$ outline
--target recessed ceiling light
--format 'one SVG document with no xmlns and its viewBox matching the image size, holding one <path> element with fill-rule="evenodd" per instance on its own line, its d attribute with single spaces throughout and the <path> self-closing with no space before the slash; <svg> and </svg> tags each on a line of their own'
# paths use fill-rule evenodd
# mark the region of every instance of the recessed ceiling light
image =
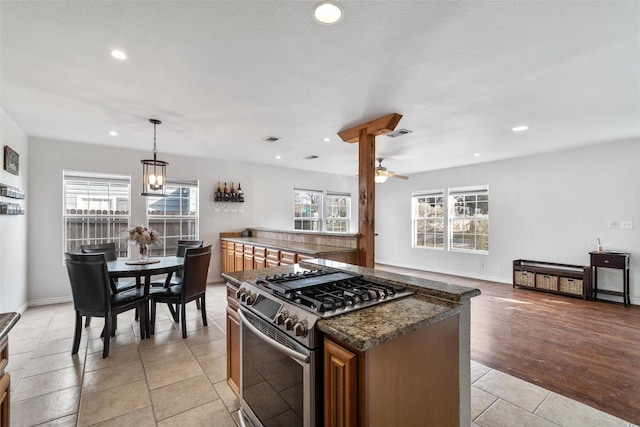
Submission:
<svg viewBox="0 0 640 427">
<path fill-rule="evenodd" d="M 332 140 L 328 137 L 325 137 L 324 140 L 325 142 L 329 142 Z"/>
<path fill-rule="evenodd" d="M 475 158 L 476 157 L 479 157 L 480 155 L 480 153 L 474 153 Z"/>
<path fill-rule="evenodd" d="M 519 126 L 512 128 L 512 131 L 516 132 L 520 132 L 525 131 L 529 129 L 529 127 L 525 125 L 521 125 L 523 126 Z"/>
<path fill-rule="evenodd" d="M 115 58 L 120 60 L 124 60 L 128 58 L 127 57 L 126 53 L 120 50 L 119 50 L 116 49 L 111 51 L 111 56 Z"/>
<path fill-rule="evenodd" d="M 108 133 L 112 136 L 116 136 L 119 134 L 115 131 L 111 131 Z"/>
<path fill-rule="evenodd" d="M 281 159 L 281 156 L 280 155 L 276 155 L 275 158 L 277 159 Z"/>
<path fill-rule="evenodd" d="M 325 1 L 316 5 L 314 9 L 314 17 L 318 23 L 329 25 L 333 24 L 339 21 L 342 17 L 342 11 L 340 7 L 334 3 L 330 1 Z"/>
</svg>

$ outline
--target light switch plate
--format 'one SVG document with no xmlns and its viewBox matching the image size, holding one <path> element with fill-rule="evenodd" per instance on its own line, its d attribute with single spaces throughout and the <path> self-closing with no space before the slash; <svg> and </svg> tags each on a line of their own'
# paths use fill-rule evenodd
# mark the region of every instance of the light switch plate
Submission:
<svg viewBox="0 0 640 427">
<path fill-rule="evenodd" d="M 633 227 L 633 222 L 631 221 L 621 221 L 621 228 L 624 229 L 632 229 Z"/>
<path fill-rule="evenodd" d="M 607 223 L 607 228 L 611 229 L 614 228 L 615 228 L 615 221 L 613 220 L 608 220 Z"/>
</svg>

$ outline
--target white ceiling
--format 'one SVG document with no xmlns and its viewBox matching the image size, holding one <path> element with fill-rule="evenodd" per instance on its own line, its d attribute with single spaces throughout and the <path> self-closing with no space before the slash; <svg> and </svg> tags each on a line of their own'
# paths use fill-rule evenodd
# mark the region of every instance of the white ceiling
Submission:
<svg viewBox="0 0 640 427">
<path fill-rule="evenodd" d="M 397 128 L 411 129 L 413 133 L 397 138 L 377 137 L 377 149 L 388 169 L 404 174 L 640 137 L 640 1 L 340 1 L 345 17 L 333 26 L 320 25 L 312 19 L 313 1 L 0 1 L 0 105 L 28 135 L 79 142 L 151 150 L 154 136 L 149 117 L 164 121 L 158 128 L 159 159 L 164 152 L 236 160 L 350 175 L 357 174 L 357 145 L 342 142 L 336 132 L 393 112 L 404 115 Z M 119 63 L 108 54 L 114 47 L 126 51 L 130 59 Z M 531 126 L 527 132 L 513 133 L 511 128 L 522 123 Z M 266 135 L 283 138 L 271 144 L 262 141 Z M 307 155 L 320 155 L 318 160 L 303 160 Z"/>
</svg>

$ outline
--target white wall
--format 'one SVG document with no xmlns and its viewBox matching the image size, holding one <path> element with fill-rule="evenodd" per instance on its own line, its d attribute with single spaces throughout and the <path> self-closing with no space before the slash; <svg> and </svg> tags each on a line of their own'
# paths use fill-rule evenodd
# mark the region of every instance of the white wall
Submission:
<svg viewBox="0 0 640 427">
<path fill-rule="evenodd" d="M 389 179 L 385 184 L 377 186 L 376 201 L 376 262 L 511 283 L 513 260 L 518 258 L 583 265 L 590 265 L 588 251 L 596 250 L 596 238 L 600 237 L 604 249 L 617 249 L 631 253 L 631 302 L 640 305 L 640 140 L 591 146 L 585 148 L 412 175 L 409 181 Z M 479 184 L 488 184 L 490 201 L 490 247 L 488 255 L 411 248 L 411 196 L 413 191 Z M 622 291 L 621 272 L 602 268 L 599 275 L 599 288 Z M 620 221 L 633 221 L 633 229 L 620 229 Z M 608 219 L 616 222 L 615 228 L 607 228 Z"/>
<path fill-rule="evenodd" d="M 213 244 L 214 252 L 211 263 L 210 280 L 220 280 L 219 232 L 239 230 L 248 227 L 265 227 L 279 229 L 293 229 L 293 187 L 353 193 L 353 200 L 357 201 L 357 183 L 356 178 L 235 162 L 230 162 L 194 157 L 165 155 L 160 152 L 159 158 L 169 162 L 168 171 L 169 178 L 196 179 L 200 180 L 200 237 L 207 244 Z M 131 174 L 132 184 L 132 224 L 145 224 L 145 198 L 139 195 L 141 188 L 141 168 L 140 159 L 148 157 L 148 152 L 137 151 L 43 139 L 30 138 L 30 200 L 31 214 L 29 220 L 29 299 L 34 305 L 70 300 L 70 290 L 66 270 L 63 264 L 62 185 L 63 169 L 111 173 Z M 241 182 L 246 202 L 236 207 L 244 209 L 244 213 L 228 214 L 216 213 L 213 194 L 218 181 Z M 357 202 L 351 204 L 354 216 L 357 220 Z M 353 225 L 355 233 L 357 221 Z"/>
<path fill-rule="evenodd" d="M 0 312 L 20 311 L 25 309 L 28 298 L 27 273 L 27 219 L 29 215 L 29 201 L 31 197 L 28 186 L 28 166 L 29 157 L 27 136 L 10 117 L 6 114 L 4 110 L 0 110 L 0 149 L 2 153 L 0 157 L 4 157 L 4 146 L 7 145 L 19 154 L 19 176 L 14 175 L 6 171 L 0 165 L 0 182 L 7 185 L 18 188 L 26 194 L 26 199 L 18 201 L 4 197 L 0 197 L 0 201 L 20 204 L 26 208 L 26 215 L 0 215 Z"/>
</svg>

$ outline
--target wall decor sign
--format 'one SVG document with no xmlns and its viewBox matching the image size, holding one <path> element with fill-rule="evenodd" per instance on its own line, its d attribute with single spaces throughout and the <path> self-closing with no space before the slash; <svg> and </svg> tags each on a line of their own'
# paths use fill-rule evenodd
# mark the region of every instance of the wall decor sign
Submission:
<svg viewBox="0 0 640 427">
<path fill-rule="evenodd" d="M 4 169 L 9 172 L 15 175 L 19 175 L 19 154 L 9 147 L 10 146 L 4 145 Z"/>
</svg>

